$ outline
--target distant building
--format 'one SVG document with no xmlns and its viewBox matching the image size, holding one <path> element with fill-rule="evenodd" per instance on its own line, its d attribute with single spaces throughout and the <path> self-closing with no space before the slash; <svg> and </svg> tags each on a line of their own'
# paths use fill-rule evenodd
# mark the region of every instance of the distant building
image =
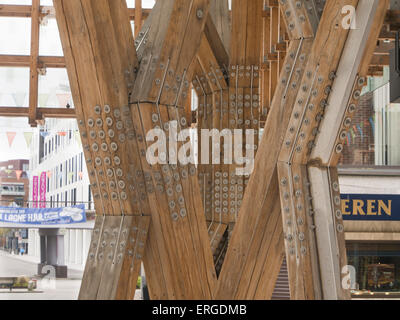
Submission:
<svg viewBox="0 0 400 320">
<path fill-rule="evenodd" d="M 6 207 L 11 206 L 23 207 L 27 206 L 29 194 L 29 181 L 27 173 L 29 166 L 29 160 L 12 160 L 8 161 L 0 162 L 0 206 Z M 13 252 L 18 253 L 20 248 L 27 250 L 27 229 L 16 230 L 12 229 L 13 230 L 7 230 L 3 232 L 0 238 L 0 248 Z"/>
<path fill-rule="evenodd" d="M 18 206 L 22 207 L 26 206 L 28 200 L 29 194 L 29 181 L 28 177 L 27 172 L 29 168 L 29 160 L 9 160 L 11 161 L 0 162 L 0 206 Z"/>
<path fill-rule="evenodd" d="M 46 198 L 45 207 L 50 208 L 67 207 L 84 203 L 86 210 L 94 211 L 94 206 L 87 169 L 78 131 L 76 119 L 47 119 L 45 127 L 34 133 L 31 146 L 30 173 L 30 184 L 31 188 L 30 199 L 31 207 L 40 206 L 40 198 L 35 204 L 33 193 L 33 178 L 39 179 L 44 172 L 46 175 Z M 85 265 L 91 237 L 91 229 L 59 229 L 57 234 L 63 234 L 64 257 L 57 258 L 65 265 L 83 267 Z M 41 231 L 37 229 L 29 229 L 29 255 L 42 259 L 40 252 Z"/>
</svg>

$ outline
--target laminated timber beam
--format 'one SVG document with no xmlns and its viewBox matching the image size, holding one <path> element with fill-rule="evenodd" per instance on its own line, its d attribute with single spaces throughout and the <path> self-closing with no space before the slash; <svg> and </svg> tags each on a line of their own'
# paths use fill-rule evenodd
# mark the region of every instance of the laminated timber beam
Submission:
<svg viewBox="0 0 400 320">
<path fill-rule="evenodd" d="M 38 70 L 39 44 L 39 39 L 40 31 L 39 26 L 40 4 L 40 0 L 32 0 L 32 6 L 31 29 L 31 42 L 30 49 L 31 47 L 30 65 L 29 100 L 29 115 L 28 119 L 29 123 L 33 127 L 37 125 L 36 121 L 36 117 L 38 102 L 38 95 L 39 77 Z"/>
<path fill-rule="evenodd" d="M 134 295 L 138 276 L 149 230 L 150 212 L 147 197 L 139 186 L 144 183 L 144 177 L 136 175 L 134 168 L 138 165 L 128 102 L 128 94 L 135 78 L 134 70 L 138 66 L 125 1 L 118 0 L 56 0 L 54 3 L 72 91 L 76 107 L 76 113 L 95 202 L 98 213 L 88 256 L 79 299 L 132 299 Z"/>
<path fill-rule="evenodd" d="M 340 194 L 337 170 L 337 166 L 344 145 L 345 135 L 349 129 L 354 114 L 358 106 L 362 88 L 366 83 L 369 65 L 375 49 L 375 45 L 389 4 L 388 0 L 378 1 L 360 1 L 356 11 L 358 24 L 356 30 L 351 30 L 338 67 L 336 73 L 336 78 L 332 86 L 332 91 L 327 102 L 327 108 L 319 128 L 320 132 L 315 140 L 315 145 L 308 159 L 308 174 L 311 185 L 311 193 L 313 209 L 321 279 L 322 292 L 324 299 L 334 299 L 342 297 L 342 285 L 340 276 L 347 263 L 345 252 L 344 229 L 340 201 Z"/>
<path fill-rule="evenodd" d="M 211 32 L 213 21 L 207 22 L 205 33 L 194 67 L 195 73 L 193 80 L 194 87 L 199 97 L 198 126 L 199 134 L 201 129 L 216 129 L 222 134 L 228 131 L 232 133 L 234 129 L 254 128 L 258 133 L 259 124 L 260 94 L 259 89 L 261 50 L 262 1 L 236 1 L 232 2 L 232 36 L 230 52 L 230 61 L 224 57 L 228 54 L 221 54 L 221 41 L 216 37 L 223 32 Z M 218 144 L 225 146 L 218 155 L 212 155 L 212 148 L 208 143 L 203 145 L 202 136 L 199 140 L 199 154 L 203 159 L 203 155 L 206 151 L 210 156 L 208 163 L 199 165 L 199 177 L 206 216 L 209 223 L 209 232 L 211 239 L 217 273 L 220 271 L 229 238 L 228 233 L 224 233 L 228 226 L 232 231 L 245 187 L 245 180 L 243 176 L 236 176 L 235 172 L 236 166 L 228 164 L 225 160 L 233 150 L 225 149 L 227 137 L 220 137 L 226 141 Z M 227 11 L 220 13 L 220 17 L 225 19 L 225 25 L 229 24 Z M 239 147 L 246 152 L 244 143 Z M 255 144 L 258 144 L 256 135 Z M 205 39 L 208 39 L 208 47 Z M 228 6 L 224 6 L 226 11 Z"/>
<path fill-rule="evenodd" d="M 273 176 L 265 177 L 264 170 L 272 167 L 268 161 L 259 163 L 260 153 L 265 155 L 269 153 L 266 149 L 274 146 L 276 135 L 282 135 L 280 127 L 284 119 L 278 119 L 285 109 L 282 98 L 284 95 L 286 84 L 280 81 L 271 106 L 271 110 L 265 128 L 264 135 L 260 143 L 255 160 L 255 167 L 246 189 L 236 224 L 234 228 L 220 276 L 216 296 L 220 299 L 270 299 L 274 288 L 275 284 L 284 256 L 282 226 L 280 214 L 280 204 L 276 201 L 279 192 L 275 167 L 271 172 Z M 291 55 L 285 58 L 292 63 L 294 59 L 301 55 L 305 58 L 311 49 L 313 30 L 308 20 L 300 26 L 294 35 L 292 26 L 290 35 L 292 39 L 288 51 Z M 291 15 L 284 15 L 286 26 L 292 25 L 292 20 L 297 21 L 299 16 L 308 16 L 303 7 L 292 11 L 288 8 L 281 8 L 290 11 Z M 270 186 L 265 184 L 266 179 L 272 179 Z M 287 100 L 292 101 L 294 97 L 287 95 Z M 296 68 L 300 68 L 300 61 L 296 61 Z M 293 76 L 297 79 L 300 75 L 294 72 Z M 257 189 L 264 184 L 266 189 Z M 274 34 L 269 32 L 270 40 Z M 298 35 L 302 40 L 294 39 Z M 304 35 L 310 39 L 303 40 Z M 292 70 L 296 70 L 294 65 Z"/>
<path fill-rule="evenodd" d="M 157 187 L 152 195 L 153 199 L 150 203 L 152 207 L 152 224 L 157 231 L 152 238 L 149 234 L 149 241 L 154 238 L 154 245 L 165 246 L 160 252 L 166 255 L 171 261 L 161 260 L 157 262 L 162 266 L 164 274 L 174 278 L 166 284 L 171 292 L 168 299 L 212 299 L 216 280 L 215 270 L 209 241 L 197 176 L 197 170 L 193 164 L 177 165 L 166 162 L 150 166 L 145 156 L 146 144 L 144 138 L 149 130 L 160 128 L 166 131 L 186 129 L 188 124 L 185 105 L 187 101 L 193 69 L 190 67 L 200 45 L 208 14 L 209 2 L 204 0 L 184 1 L 158 1 L 149 18 L 144 25 L 136 41 L 140 63 L 138 75 L 130 101 L 133 123 L 137 136 L 143 170 L 149 173 Z M 148 276 L 148 267 L 145 259 L 145 269 Z M 183 143 L 178 143 L 178 148 L 183 147 Z M 169 148 L 173 142 L 167 140 Z"/>
<path fill-rule="evenodd" d="M 316 30 L 316 26 L 302 29 L 296 28 L 296 21 L 304 21 L 307 15 L 303 13 L 296 14 L 296 10 L 304 8 L 301 4 L 294 6 L 294 2 L 288 1 L 284 10 L 292 46 L 289 50 L 266 124 L 261 145 L 256 157 L 255 169 L 248 185 L 241 211 L 253 213 L 247 220 L 242 219 L 240 214 L 232 238 L 218 284 L 217 298 L 257 298 L 250 283 L 254 282 L 264 286 L 264 298 L 269 296 L 265 289 L 276 276 L 280 266 L 276 261 L 279 257 L 279 239 L 283 239 L 282 223 L 276 223 L 281 218 L 279 212 L 271 212 L 275 202 L 270 200 L 277 191 L 277 168 L 281 149 L 290 149 L 294 141 L 285 140 L 286 133 L 297 134 L 295 127 L 289 126 L 292 117 L 298 121 L 303 114 L 297 110 L 309 105 L 308 96 L 317 101 L 313 105 L 320 106 L 321 95 L 326 88 L 316 90 L 312 89 L 315 85 L 320 86 L 329 84 L 331 72 L 337 68 L 349 31 L 339 27 L 343 17 L 340 13 L 343 6 L 348 5 L 356 6 L 357 1 L 327 1 L 321 18 L 316 14 L 314 18 L 320 22 L 315 36 L 311 33 L 306 36 L 301 36 L 304 32 Z M 288 261 L 290 276 L 291 295 L 293 299 L 317 299 L 322 297 L 322 291 L 314 284 L 315 264 L 310 263 L 315 257 L 311 250 L 314 243 L 306 243 L 307 247 L 291 247 L 288 253 L 292 258 Z M 264 260 L 256 257 L 266 251 L 261 247 L 267 242 L 271 248 Z M 290 221 L 290 226 L 299 224 L 302 229 L 307 221 L 303 218 L 295 221 Z M 291 214 L 290 207 L 282 206 L 282 216 Z M 268 278 L 261 282 L 261 270 L 268 270 Z M 305 204 L 296 204 L 297 210 L 305 210 Z M 256 262 L 261 261 L 265 264 L 262 268 L 256 266 Z M 303 242 L 308 233 L 306 229 L 301 236 Z M 291 236 L 286 234 L 286 243 L 290 243 Z M 313 120 L 302 119 L 308 124 Z M 296 153 L 303 148 L 295 148 Z M 296 179 L 300 185 L 304 182 Z M 253 201 L 258 198 L 262 201 Z M 318 107 L 313 107 L 314 112 Z M 285 231 L 288 225 L 284 225 Z"/>
<path fill-rule="evenodd" d="M 216 129 L 221 131 L 227 126 L 226 115 L 223 111 L 224 105 L 227 106 L 228 97 L 227 86 L 226 78 L 225 80 L 227 60 L 225 66 L 220 66 L 208 41 L 205 35 L 202 38 L 199 50 L 195 59 L 193 60 L 191 68 L 194 68 L 192 80 L 193 86 L 196 91 L 199 101 L 197 116 L 198 148 L 200 157 L 205 152 L 211 156 L 208 160 L 209 164 L 199 164 L 198 169 L 198 175 L 201 195 L 206 217 L 208 224 L 208 232 L 210 239 L 212 251 L 215 254 L 224 233 L 225 233 L 228 223 L 227 215 L 222 213 L 221 206 L 214 206 L 215 201 L 220 204 L 213 192 L 214 178 L 214 172 L 220 172 L 219 168 L 224 165 L 212 164 L 212 145 L 204 146 L 202 144 L 201 130 L 207 129 L 211 130 Z M 222 199 L 222 198 L 219 193 L 217 198 Z M 207 151 L 203 150 L 207 147 Z"/>
<path fill-rule="evenodd" d="M 135 42 L 132 37 L 128 19 L 125 1 L 60 0 L 55 2 L 58 22 L 60 27 L 69 75 L 79 113 L 79 123 L 98 208 L 103 209 L 103 217 L 99 215 L 80 295 L 80 299 L 131 299 L 139 268 L 142 258 L 146 270 L 150 294 L 153 299 L 212 299 L 212 288 L 216 279 L 196 174 L 195 166 L 149 165 L 146 156 L 146 136 L 149 129 L 164 128 L 168 130 L 169 120 L 179 120 L 176 124 L 180 127 L 187 126 L 181 113 L 186 100 L 190 76 L 187 70 L 197 50 L 208 12 L 208 1 L 158 1 Z M 124 252 L 118 253 L 116 263 L 111 248 L 126 248 Z M 130 223 L 126 217 L 133 217 L 132 225 L 125 229 Z M 137 60 L 134 44 L 139 52 Z M 119 241 L 113 238 L 117 233 Z"/>
<path fill-rule="evenodd" d="M 261 92 L 260 88 L 261 76 L 262 33 L 263 21 L 262 15 L 263 11 L 263 0 L 248 1 L 242 0 L 234 0 L 232 3 L 232 29 L 230 55 L 230 63 L 228 71 L 229 83 L 227 116 L 228 124 L 227 128 L 233 132 L 236 130 L 243 130 L 243 139 L 245 139 L 247 130 L 252 130 L 254 142 L 243 142 L 242 146 L 235 146 L 234 148 L 242 147 L 240 151 L 246 158 L 249 148 L 253 148 L 252 152 L 256 154 L 258 147 L 259 126 L 261 103 Z M 236 171 L 241 166 L 234 162 L 232 165 L 226 166 L 217 174 L 221 175 L 221 186 L 229 188 L 221 193 L 226 206 L 222 209 L 227 211 L 230 225 L 230 232 L 232 231 L 237 220 L 243 197 L 250 173 L 238 175 Z"/>
<path fill-rule="evenodd" d="M 199 101 L 197 112 L 198 154 L 202 156 L 204 151 L 202 143 L 201 130 L 206 129 L 212 130 L 216 129 L 220 131 L 228 127 L 227 117 L 228 95 L 227 70 L 229 63 L 229 56 L 226 50 L 226 46 L 229 45 L 229 37 L 226 33 L 230 26 L 228 1 L 211 0 L 211 8 L 215 8 L 214 12 L 210 11 L 197 55 L 193 61 L 190 68 L 193 68 L 192 85 L 198 97 Z M 213 192 L 215 188 L 215 172 L 220 172 L 223 164 L 213 164 L 212 147 L 209 143 L 207 152 L 210 156 L 207 160 L 209 164 L 204 164 L 200 163 L 198 166 L 198 176 L 201 194 L 206 217 L 209 237 L 215 264 L 218 265 L 221 260 L 221 246 L 224 247 L 221 243 L 229 222 L 226 212 L 222 213 L 222 187 L 219 185 L 219 191 L 217 195 Z M 221 38 L 225 37 L 225 43 Z"/>
<path fill-rule="evenodd" d="M 231 22 L 229 6 L 229 1 L 225 0 L 211 0 L 210 5 L 210 11 L 211 20 L 215 26 L 217 33 L 212 34 L 217 34 L 220 38 L 225 48 L 225 51 L 228 51 L 230 47 L 231 35 Z M 207 32 L 208 27 L 209 23 L 208 19 L 205 32 Z"/>
<path fill-rule="evenodd" d="M 342 103 L 329 104 L 329 98 L 347 101 L 353 87 L 358 98 L 366 78 L 361 79 L 354 88 L 353 84 L 358 66 L 363 55 L 367 40 L 371 40 L 368 65 L 377 39 L 368 39 L 378 1 L 359 1 L 356 12 L 358 24 L 356 30 L 351 30 L 341 54 L 321 59 L 316 65 L 318 72 L 301 86 L 308 87 L 303 94 L 298 96 L 298 105 L 293 110 L 279 158 L 278 167 L 281 195 L 281 204 L 284 209 L 283 220 L 291 293 L 293 299 L 350 299 L 349 291 L 342 287 L 341 278 L 342 268 L 347 264 L 344 238 L 343 221 L 339 213 L 340 203 L 339 184 L 336 172 L 322 164 L 318 169 L 308 166 L 310 153 L 320 136 L 338 136 L 328 129 L 333 123 L 324 119 L 325 113 Z M 333 149 L 336 155 L 341 152 L 342 145 L 334 146 L 330 150 L 325 141 L 318 145 L 330 154 Z M 336 108 L 335 115 L 342 114 Z M 384 9 L 387 3 L 381 2 Z M 324 118 L 323 125 L 319 125 Z"/>
</svg>

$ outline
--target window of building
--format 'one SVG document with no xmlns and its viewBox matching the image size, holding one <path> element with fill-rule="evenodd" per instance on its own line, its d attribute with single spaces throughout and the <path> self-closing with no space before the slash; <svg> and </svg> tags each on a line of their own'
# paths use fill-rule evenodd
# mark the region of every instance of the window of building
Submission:
<svg viewBox="0 0 400 320">
<path fill-rule="evenodd" d="M 361 291 L 384 292 L 400 292 L 400 254 L 399 247 L 400 243 L 378 243 L 352 242 L 347 244 L 348 264 L 354 266 L 356 270 L 356 288 Z"/>
<path fill-rule="evenodd" d="M 341 162 L 342 165 L 391 166 L 396 166 L 400 165 L 400 104 L 390 103 L 390 85 L 389 78 L 390 72 L 389 67 L 385 67 L 384 72 L 382 77 L 375 77 L 369 78 L 368 83 L 364 90 L 360 100 L 359 106 L 355 112 L 353 119 L 352 126 L 349 131 L 345 140 L 345 144 Z"/>
</svg>

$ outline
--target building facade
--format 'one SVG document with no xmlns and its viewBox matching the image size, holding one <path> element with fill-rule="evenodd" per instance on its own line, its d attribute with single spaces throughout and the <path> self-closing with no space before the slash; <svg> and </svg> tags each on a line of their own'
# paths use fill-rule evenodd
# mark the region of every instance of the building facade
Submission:
<svg viewBox="0 0 400 320">
<path fill-rule="evenodd" d="M 400 142 L 400 104 L 390 102 L 390 95 L 389 68 L 385 66 L 383 77 L 370 78 L 362 96 L 360 106 L 356 112 L 343 154 L 339 171 L 339 179 L 342 196 L 342 211 L 345 222 L 345 232 L 348 260 L 348 264 L 354 267 L 355 275 L 353 282 L 353 288 L 356 295 L 374 296 L 379 295 L 391 295 L 400 293 Z"/>
<path fill-rule="evenodd" d="M 28 176 L 29 160 L 12 160 L 0 162 L 0 206 L 7 207 L 23 207 L 28 204 L 29 192 L 29 181 Z M 3 229 L 0 235 L 0 248 L 9 252 L 18 253 L 22 250 L 24 252 L 28 251 L 27 229 L 22 229 L 18 230 L 14 229 Z"/>
<path fill-rule="evenodd" d="M 20 206 L 22 207 L 26 205 L 28 200 L 29 194 L 29 181 L 27 173 L 29 168 L 29 160 L 9 160 L 11 161 L 0 162 L 0 206 Z"/>
<path fill-rule="evenodd" d="M 43 127 L 34 134 L 31 146 L 30 173 L 31 172 L 30 182 L 31 190 L 29 199 L 32 207 L 44 207 L 51 208 L 66 207 L 84 204 L 87 211 L 93 211 L 94 209 L 86 165 L 76 121 L 72 119 L 48 119 Z M 64 236 L 64 252 L 63 263 L 68 266 L 73 265 L 78 268 L 83 268 L 86 261 L 92 231 L 88 229 L 62 229 L 58 232 Z M 40 234 L 38 229 L 29 229 L 29 254 L 40 259 Z M 37 194 L 44 191 L 38 186 L 34 187 L 35 181 L 39 181 L 45 175 L 45 203 L 41 202 L 42 197 Z"/>
</svg>

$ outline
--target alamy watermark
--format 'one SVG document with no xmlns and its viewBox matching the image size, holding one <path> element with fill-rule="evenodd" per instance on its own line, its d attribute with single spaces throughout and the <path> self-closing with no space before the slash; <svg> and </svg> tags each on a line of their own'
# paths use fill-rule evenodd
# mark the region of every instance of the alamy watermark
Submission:
<svg viewBox="0 0 400 320">
<path fill-rule="evenodd" d="M 342 279 L 342 288 L 345 290 L 355 290 L 357 289 L 356 284 L 356 270 L 354 266 L 350 265 L 347 265 L 342 268 L 342 275 L 344 275 Z"/>
<path fill-rule="evenodd" d="M 175 165 L 202 164 L 206 165 L 210 164 L 219 165 L 217 164 L 237 165 L 236 171 L 236 175 L 242 176 L 249 175 L 253 172 L 254 168 L 255 149 L 257 148 L 254 142 L 255 130 L 251 129 L 244 130 L 240 129 L 225 129 L 221 131 L 214 129 L 201 129 L 199 138 L 197 131 L 189 128 L 178 131 L 178 125 L 177 121 L 170 121 L 167 125 L 168 133 L 160 128 L 153 129 L 148 132 L 146 138 L 146 142 L 152 142 L 147 149 L 146 158 L 149 164 L 154 165 L 159 164 L 161 165 L 166 164 Z M 201 156 L 197 156 L 196 147 L 197 143 L 200 137 Z M 223 139 L 223 154 L 221 148 L 221 143 Z M 245 144 L 242 143 L 245 138 Z"/>
<path fill-rule="evenodd" d="M 356 7 L 349 5 L 347 5 L 343 7 L 341 13 L 346 16 L 342 19 L 342 27 L 347 30 L 351 29 L 353 30 L 357 29 L 356 9 L 354 8 Z"/>
</svg>

